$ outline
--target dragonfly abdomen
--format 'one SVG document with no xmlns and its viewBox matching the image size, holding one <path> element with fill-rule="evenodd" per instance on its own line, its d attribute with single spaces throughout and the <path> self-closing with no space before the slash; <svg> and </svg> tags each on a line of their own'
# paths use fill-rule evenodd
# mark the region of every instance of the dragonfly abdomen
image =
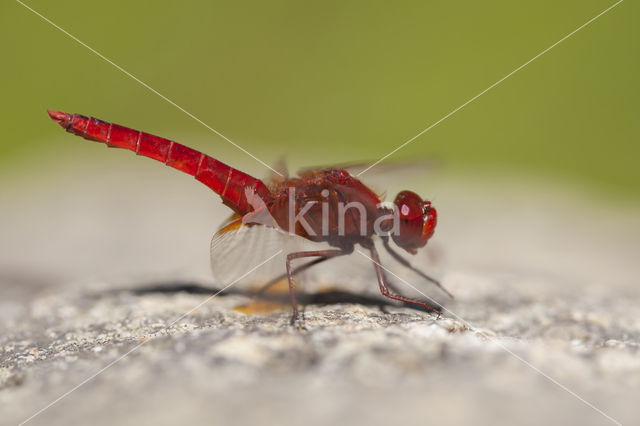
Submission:
<svg viewBox="0 0 640 426">
<path fill-rule="evenodd" d="M 70 133 L 80 136 L 88 140 L 105 143 L 109 147 L 128 149 L 140 155 L 154 159 L 194 177 L 220 195 L 224 203 L 240 215 L 247 214 L 253 210 L 251 199 L 246 197 L 256 195 L 262 199 L 265 203 L 269 203 L 272 197 L 270 192 L 263 182 L 247 174 L 229 166 L 207 155 L 174 141 L 147 133 L 79 114 L 72 114 L 56 111 L 48 111 L 51 118 L 63 127 Z"/>
</svg>

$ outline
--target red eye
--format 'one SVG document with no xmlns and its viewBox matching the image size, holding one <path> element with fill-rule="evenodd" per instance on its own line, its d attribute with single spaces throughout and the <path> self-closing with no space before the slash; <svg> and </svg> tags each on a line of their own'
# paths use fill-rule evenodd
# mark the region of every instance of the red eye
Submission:
<svg viewBox="0 0 640 426">
<path fill-rule="evenodd" d="M 429 201 L 424 201 L 416 194 L 410 191 L 402 191 L 397 196 L 394 202 L 398 210 L 398 215 L 400 220 L 395 233 L 392 233 L 392 238 L 396 244 L 414 255 L 419 248 L 423 247 L 433 234 L 437 219 L 436 212 Z"/>
<path fill-rule="evenodd" d="M 401 219 L 406 219 L 411 220 L 421 218 L 423 213 L 423 208 L 422 210 L 423 203 L 422 199 L 416 194 L 412 192 L 408 191 L 401 191 L 397 196 L 394 202 L 399 209 Z"/>
</svg>

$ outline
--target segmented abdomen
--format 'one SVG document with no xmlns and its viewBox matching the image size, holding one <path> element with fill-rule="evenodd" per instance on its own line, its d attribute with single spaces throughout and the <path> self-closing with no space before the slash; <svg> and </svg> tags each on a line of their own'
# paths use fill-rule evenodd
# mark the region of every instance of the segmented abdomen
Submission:
<svg viewBox="0 0 640 426">
<path fill-rule="evenodd" d="M 252 197 L 259 196 L 265 204 L 269 204 L 272 198 L 271 193 L 263 182 L 249 175 L 231 167 L 205 154 L 173 141 L 129 128 L 78 114 L 70 114 L 57 111 L 48 111 L 51 118 L 57 122 L 69 132 L 89 140 L 105 143 L 107 146 L 128 149 L 140 155 L 155 159 L 194 177 L 220 195 L 224 203 L 240 215 L 244 215 L 252 211 Z"/>
</svg>

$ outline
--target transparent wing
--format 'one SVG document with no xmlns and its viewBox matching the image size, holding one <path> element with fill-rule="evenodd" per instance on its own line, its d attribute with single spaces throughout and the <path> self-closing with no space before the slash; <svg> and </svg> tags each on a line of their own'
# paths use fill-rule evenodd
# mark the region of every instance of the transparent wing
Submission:
<svg viewBox="0 0 640 426">
<path fill-rule="evenodd" d="M 358 162 L 342 163 L 330 166 L 323 166 L 307 167 L 297 171 L 298 175 L 301 175 L 328 168 L 341 169 L 348 171 L 351 175 L 356 176 L 363 172 L 367 172 L 362 176 L 369 176 L 374 177 L 378 176 L 382 178 L 412 176 L 439 168 L 439 162 L 431 157 L 430 159 L 406 160 L 388 160 L 378 164 L 369 169 L 369 167 L 376 161 L 366 161 Z"/>
<path fill-rule="evenodd" d="M 211 244 L 211 264 L 214 277 L 221 288 L 233 284 L 234 288 L 247 291 L 262 290 L 268 282 L 273 284 L 272 290 L 276 292 L 288 292 L 288 284 L 286 276 L 286 255 L 293 252 L 331 248 L 328 244 L 313 242 L 280 229 L 261 225 L 251 225 L 243 224 L 241 219 L 236 219 L 215 234 Z M 380 294 L 372 262 L 357 252 L 369 255 L 368 251 L 358 247 L 353 254 L 330 259 L 295 276 L 296 291 L 306 291 L 312 293 L 334 290 L 343 290 L 358 294 L 373 296 Z M 382 264 L 394 273 L 386 275 L 390 283 L 402 294 L 420 299 L 426 294 L 439 300 L 444 300 L 441 293 L 429 283 L 395 261 L 384 250 L 380 250 Z M 410 259 L 413 264 L 439 276 L 438 272 L 427 267 L 430 263 L 426 251 Z M 318 258 L 316 257 L 294 260 L 293 268 Z M 394 276 L 396 274 L 412 285 L 408 286 Z M 416 294 L 412 286 L 420 289 Z"/>
<path fill-rule="evenodd" d="M 275 163 L 271 172 L 263 181 L 271 189 L 276 188 L 283 184 L 289 177 L 287 165 L 284 157 L 280 157 Z"/>
<path fill-rule="evenodd" d="M 424 178 L 426 173 L 431 173 L 438 168 L 438 162 L 433 159 L 423 159 L 419 160 L 385 161 L 369 169 L 369 166 L 375 162 L 347 163 L 339 164 L 329 168 L 343 169 L 361 181 L 379 195 L 383 201 L 389 190 L 400 188 L 404 188 L 408 182 L 412 183 L 420 179 Z M 313 174 L 328 167 L 310 167 L 298 170 L 298 176 Z"/>
<path fill-rule="evenodd" d="M 271 280 L 286 273 L 286 255 L 293 252 L 328 248 L 328 244 L 316 243 L 277 228 L 261 225 L 251 225 L 243 224 L 241 219 L 236 219 L 215 234 L 211 243 L 211 265 L 214 277 L 221 286 L 225 286 L 235 282 L 234 286 L 244 289 L 255 290 L 262 287 Z M 295 282 L 300 283 L 305 281 L 302 274 Z"/>
</svg>

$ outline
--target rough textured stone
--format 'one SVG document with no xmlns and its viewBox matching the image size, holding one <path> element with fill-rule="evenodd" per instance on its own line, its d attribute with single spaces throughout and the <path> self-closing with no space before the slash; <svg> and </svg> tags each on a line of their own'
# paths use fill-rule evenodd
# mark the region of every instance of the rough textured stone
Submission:
<svg viewBox="0 0 640 426">
<path fill-rule="evenodd" d="M 90 191 L 83 184 L 47 205 L 47 195 L 12 200 L 13 208 L 3 210 L 2 298 L 0 305 L 0 424 L 18 424 L 69 391 L 73 391 L 33 419 L 28 424 L 308 424 L 312 425 L 341 424 L 611 424 L 610 420 L 579 398 L 621 422 L 632 425 L 640 417 L 636 399 L 640 392 L 640 297 L 637 285 L 638 218 L 601 207 L 564 203 L 541 192 L 518 197 L 515 188 L 506 199 L 501 192 L 486 192 L 449 182 L 435 183 L 442 220 L 431 254 L 417 259 L 421 265 L 431 264 L 457 298 L 443 303 L 446 309 L 441 317 L 401 306 L 352 303 L 360 284 L 376 290 L 371 274 L 357 277 L 356 261 L 326 268 L 338 284 L 353 281 L 339 303 L 306 305 L 304 329 L 289 327 L 289 307 L 262 314 L 244 314 L 235 309 L 252 301 L 237 294 L 216 297 L 199 306 L 209 295 L 192 286 L 179 286 L 181 281 L 216 287 L 206 279 L 206 233 L 214 228 L 208 217 L 224 214 L 213 200 L 195 204 L 202 193 L 179 186 L 169 202 L 160 190 L 135 196 L 124 191 L 126 179 L 111 176 L 108 186 L 95 181 Z M 43 204 L 51 227 L 39 224 Z M 543 203 L 554 206 L 532 214 L 530 209 Z"/>
</svg>

